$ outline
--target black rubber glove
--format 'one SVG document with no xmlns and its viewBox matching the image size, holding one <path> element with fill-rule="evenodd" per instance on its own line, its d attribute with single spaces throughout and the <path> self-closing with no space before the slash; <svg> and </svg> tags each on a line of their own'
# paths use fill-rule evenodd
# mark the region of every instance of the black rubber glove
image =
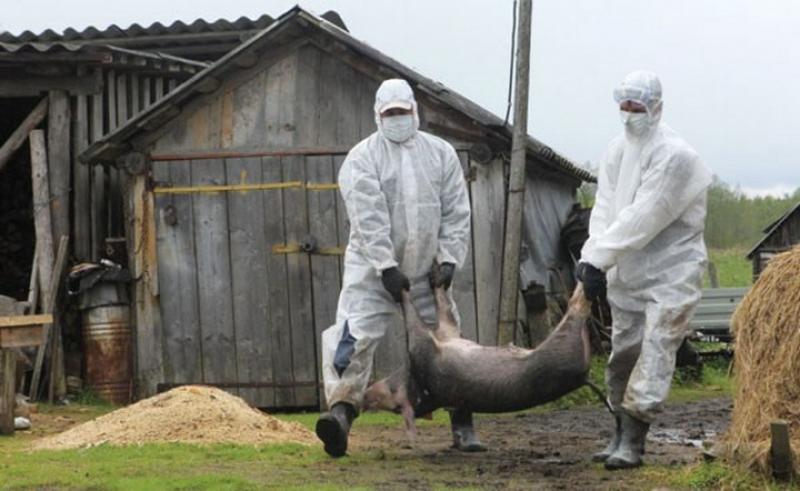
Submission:
<svg viewBox="0 0 800 491">
<path fill-rule="evenodd" d="M 594 301 L 605 296 L 607 285 L 605 273 L 599 269 L 590 264 L 585 262 L 580 262 L 577 268 L 577 277 L 582 282 L 586 299 L 590 301 Z"/>
<path fill-rule="evenodd" d="M 382 271 L 382 282 L 384 287 L 392 296 L 396 302 L 402 302 L 402 290 L 410 290 L 410 283 L 408 278 L 400 271 L 398 267 L 392 267 Z"/>
<path fill-rule="evenodd" d="M 438 265 L 430 274 L 430 282 L 432 288 L 444 287 L 445 290 L 449 288 L 452 284 L 456 266 L 452 263 L 445 262 Z"/>
</svg>

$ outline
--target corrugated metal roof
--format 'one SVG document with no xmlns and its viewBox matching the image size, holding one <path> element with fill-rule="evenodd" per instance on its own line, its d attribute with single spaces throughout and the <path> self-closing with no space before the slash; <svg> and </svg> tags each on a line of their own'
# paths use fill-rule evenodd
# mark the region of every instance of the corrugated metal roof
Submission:
<svg viewBox="0 0 800 491">
<path fill-rule="evenodd" d="M 93 143 L 79 158 L 88 162 L 101 158 L 110 159 L 124 151 L 130 137 L 148 127 L 156 126 L 170 120 L 178 113 L 177 109 L 201 90 L 203 80 L 210 77 L 219 78 L 229 71 L 237 68 L 233 60 L 257 46 L 268 43 L 276 32 L 293 20 L 303 19 L 307 25 L 320 29 L 352 49 L 395 72 L 410 82 L 415 89 L 424 91 L 426 95 L 461 113 L 510 142 L 512 127 L 497 116 L 438 82 L 426 77 L 351 36 L 347 31 L 299 7 L 294 7 L 280 17 L 271 25 L 230 52 L 203 71 L 184 83 L 161 100 L 100 141 Z M 570 176 L 583 181 L 596 181 L 595 176 L 529 135 L 528 140 L 528 154 Z"/>
<path fill-rule="evenodd" d="M 0 66 L 11 66 L 29 63 L 55 63 L 91 65 L 105 65 L 141 71 L 165 72 L 185 78 L 199 72 L 207 67 L 210 63 L 191 60 L 163 53 L 132 50 L 109 45 L 89 45 L 63 42 L 43 43 L 36 42 L 16 44 L 0 42 Z"/>
<path fill-rule="evenodd" d="M 102 30 L 92 26 L 87 27 L 79 31 L 71 27 L 59 33 L 51 29 L 47 29 L 37 34 L 28 30 L 16 35 L 7 32 L 0 34 L 0 42 L 9 43 L 53 42 L 61 41 L 78 42 L 132 38 L 147 36 L 158 36 L 182 34 L 214 33 L 236 31 L 261 30 L 275 21 L 270 15 L 263 15 L 253 20 L 244 16 L 234 21 L 222 19 L 211 22 L 202 19 L 198 19 L 188 24 L 178 20 L 166 26 L 159 22 L 155 22 L 145 27 L 137 23 L 124 28 L 114 24 Z"/>
</svg>

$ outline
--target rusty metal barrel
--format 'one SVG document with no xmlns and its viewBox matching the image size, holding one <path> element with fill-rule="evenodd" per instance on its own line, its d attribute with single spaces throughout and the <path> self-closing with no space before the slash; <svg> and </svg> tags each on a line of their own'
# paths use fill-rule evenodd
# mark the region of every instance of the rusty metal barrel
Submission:
<svg viewBox="0 0 800 491">
<path fill-rule="evenodd" d="M 130 308 L 117 293 L 117 285 L 101 281 L 90 290 L 83 312 L 83 333 L 84 355 L 85 385 L 92 390 L 102 399 L 111 403 L 121 405 L 130 403 L 132 394 L 132 337 L 130 321 Z"/>
</svg>

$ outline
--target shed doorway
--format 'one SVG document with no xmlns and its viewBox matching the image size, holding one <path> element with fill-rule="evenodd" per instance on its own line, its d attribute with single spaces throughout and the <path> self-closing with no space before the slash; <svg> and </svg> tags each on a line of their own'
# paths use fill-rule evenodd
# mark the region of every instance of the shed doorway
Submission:
<svg viewBox="0 0 800 491">
<path fill-rule="evenodd" d="M 29 146 L 26 141 L 0 170 L 0 295 L 12 297 L 18 301 L 23 301 L 27 299 L 35 247 L 35 235 L 33 215 L 31 171 Z M 6 141 L 39 102 L 37 98 L 1 98 L 0 103 L 0 112 L 3 116 L 0 120 L 0 146 Z"/>
</svg>

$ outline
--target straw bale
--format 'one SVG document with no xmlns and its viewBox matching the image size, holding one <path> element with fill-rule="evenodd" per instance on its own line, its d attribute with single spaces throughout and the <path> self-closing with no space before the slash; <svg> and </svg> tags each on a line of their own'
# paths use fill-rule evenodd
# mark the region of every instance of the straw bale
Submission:
<svg viewBox="0 0 800 491">
<path fill-rule="evenodd" d="M 781 418 L 789 423 L 796 472 L 799 468 L 797 455 L 800 450 L 800 246 L 773 258 L 737 309 L 732 319 L 732 327 L 735 338 L 735 355 L 733 367 L 736 389 L 731 425 L 720 443 L 721 454 L 732 461 L 766 472 L 770 471 L 770 423 Z"/>
</svg>

